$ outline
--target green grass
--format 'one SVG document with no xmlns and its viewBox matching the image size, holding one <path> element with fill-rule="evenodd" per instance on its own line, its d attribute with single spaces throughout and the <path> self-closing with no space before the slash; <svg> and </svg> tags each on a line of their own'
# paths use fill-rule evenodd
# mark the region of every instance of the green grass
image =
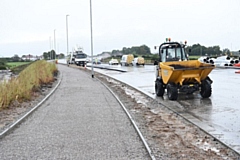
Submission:
<svg viewBox="0 0 240 160">
<path fill-rule="evenodd" d="M 9 62 L 8 61 L 7 66 L 12 72 L 12 73 L 17 74 L 18 74 L 27 67 L 34 62 Z"/>
<path fill-rule="evenodd" d="M 7 66 L 11 67 L 10 68 L 11 70 L 11 68 L 23 65 L 31 63 L 32 62 L 7 62 Z"/>
<path fill-rule="evenodd" d="M 202 56 L 189 56 L 189 59 L 192 60 L 196 60 Z"/>
</svg>

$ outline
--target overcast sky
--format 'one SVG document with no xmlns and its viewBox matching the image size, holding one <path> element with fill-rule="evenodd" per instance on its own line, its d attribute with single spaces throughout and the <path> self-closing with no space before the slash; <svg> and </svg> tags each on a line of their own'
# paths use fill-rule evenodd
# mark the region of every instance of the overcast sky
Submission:
<svg viewBox="0 0 240 160">
<path fill-rule="evenodd" d="M 150 47 L 152 53 L 157 52 L 153 49 L 155 45 L 160 45 L 167 37 L 171 37 L 172 41 L 188 41 L 188 45 L 192 45 L 198 43 L 207 47 L 217 45 L 222 48 L 228 48 L 231 50 L 240 50 L 240 0 L 92 0 L 93 26 L 93 54 L 98 54 L 105 51 L 111 51 L 114 49 L 121 49 L 125 47 L 139 46 L 144 44 Z M 66 15 L 69 15 L 68 20 L 68 29 L 69 51 L 77 45 L 83 47 L 85 53 L 91 55 L 90 26 L 90 0 L 0 0 L 0 57 L 10 57 L 17 53 L 20 56 L 26 54 L 40 55 L 44 52 L 54 48 L 53 42 L 54 38 L 54 29 L 56 37 L 56 52 L 66 54 L 67 50 L 66 25 Z"/>
</svg>

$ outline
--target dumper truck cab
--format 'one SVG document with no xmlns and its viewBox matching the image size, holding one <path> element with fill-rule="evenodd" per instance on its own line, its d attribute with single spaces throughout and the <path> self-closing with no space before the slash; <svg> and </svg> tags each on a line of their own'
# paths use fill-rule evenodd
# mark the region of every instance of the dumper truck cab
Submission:
<svg viewBox="0 0 240 160">
<path fill-rule="evenodd" d="M 167 97 L 171 100 L 177 100 L 179 92 L 183 92 L 187 94 L 191 94 L 196 91 L 200 91 L 201 98 L 207 98 L 211 96 L 212 92 L 211 83 L 212 85 L 212 80 L 208 76 L 209 74 L 215 66 L 211 64 L 202 63 L 197 60 L 188 60 L 188 55 L 185 51 L 186 44 L 181 44 L 177 42 L 165 42 L 159 46 L 159 61 L 157 64 L 156 69 L 155 92 L 157 96 L 163 96 L 166 88 L 167 92 Z"/>
</svg>

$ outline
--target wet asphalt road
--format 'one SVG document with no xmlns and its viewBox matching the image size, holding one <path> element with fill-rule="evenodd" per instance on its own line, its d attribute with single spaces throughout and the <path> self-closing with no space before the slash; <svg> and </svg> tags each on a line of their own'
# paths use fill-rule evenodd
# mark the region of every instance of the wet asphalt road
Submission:
<svg viewBox="0 0 240 160">
<path fill-rule="evenodd" d="M 148 66 L 148 65 L 136 67 L 123 67 L 119 66 L 111 66 L 113 67 L 122 68 L 123 70 L 127 70 L 127 72 L 123 73 L 112 71 L 107 70 L 95 69 L 94 70 L 108 75 L 119 80 L 129 84 L 137 88 L 152 97 L 156 99 L 161 103 L 180 113 L 185 117 L 228 145 L 235 150 L 240 153 L 240 98 L 239 94 L 240 90 L 240 74 L 236 74 L 234 69 L 219 69 L 217 68 L 212 71 L 209 76 L 213 80 L 212 89 L 212 96 L 207 99 L 202 99 L 198 92 L 191 95 L 180 94 L 177 101 L 169 101 L 165 95 L 162 99 L 161 97 L 156 97 L 154 89 L 155 74 L 155 70 L 154 66 Z"/>
<path fill-rule="evenodd" d="M 22 159 L 47 159 L 51 160 L 56 159 L 127 159 L 150 159 L 148 154 L 143 144 L 129 119 L 117 101 L 113 96 L 101 83 L 84 72 L 61 65 L 57 66 L 63 76 L 61 84 L 52 96 L 42 104 L 40 108 L 28 117 L 22 124 L 0 140 L 0 160 L 11 159 L 17 160 Z"/>
</svg>

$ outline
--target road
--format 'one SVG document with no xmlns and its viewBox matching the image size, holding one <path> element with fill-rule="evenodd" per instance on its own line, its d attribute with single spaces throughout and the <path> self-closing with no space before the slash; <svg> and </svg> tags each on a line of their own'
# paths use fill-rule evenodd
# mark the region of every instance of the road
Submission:
<svg viewBox="0 0 240 160">
<path fill-rule="evenodd" d="M 154 89 L 155 71 L 154 66 L 147 65 L 143 67 L 142 66 L 136 67 L 137 66 L 129 67 L 124 67 L 118 66 L 112 66 L 117 67 L 127 71 L 128 72 L 121 72 L 106 70 L 98 69 L 94 68 L 93 70 L 107 75 L 124 82 L 140 90 L 150 96 L 156 99 L 161 103 L 180 113 L 186 118 L 228 145 L 236 151 L 240 153 L 240 110 L 239 106 L 240 102 L 239 94 L 240 84 L 240 75 L 235 73 L 235 69 L 215 69 L 211 72 L 209 76 L 213 80 L 212 89 L 212 96 L 207 99 L 202 99 L 198 92 L 191 95 L 180 94 L 177 101 L 169 101 L 166 96 L 162 97 L 156 97 Z"/>
</svg>

